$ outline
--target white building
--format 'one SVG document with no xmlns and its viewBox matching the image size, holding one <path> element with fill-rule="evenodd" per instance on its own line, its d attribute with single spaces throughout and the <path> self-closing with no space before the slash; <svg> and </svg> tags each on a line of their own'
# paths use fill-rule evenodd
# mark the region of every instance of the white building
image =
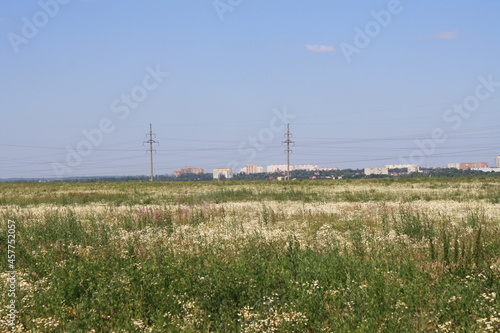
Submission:
<svg viewBox="0 0 500 333">
<path fill-rule="evenodd" d="M 450 163 L 446 166 L 449 168 L 461 169 L 460 168 L 460 163 Z"/>
<path fill-rule="evenodd" d="M 382 167 L 378 168 L 364 168 L 364 171 L 365 175 L 388 175 L 389 173 L 389 169 L 386 167 Z"/>
<path fill-rule="evenodd" d="M 495 166 L 496 168 L 500 168 L 500 155 L 498 156 L 496 156 L 495 161 Z"/>
<path fill-rule="evenodd" d="M 242 168 L 240 172 L 248 174 L 262 173 L 264 172 L 264 168 L 255 164 L 249 164 L 245 166 L 247 167 Z"/>
<path fill-rule="evenodd" d="M 500 167 L 490 168 L 492 167 L 486 167 L 484 168 L 471 168 L 471 170 L 481 171 L 486 172 L 500 172 Z"/>
<path fill-rule="evenodd" d="M 317 171 L 319 166 L 315 165 L 290 165 L 290 171 L 300 170 L 313 171 Z M 273 173 L 287 171 L 287 165 L 285 164 L 283 165 L 271 165 L 267 166 L 267 172 L 269 173 Z"/>
<path fill-rule="evenodd" d="M 316 165 L 293 165 L 292 171 L 293 170 L 301 170 L 312 171 L 316 171 L 320 168 Z"/>
<path fill-rule="evenodd" d="M 217 169 L 213 169 L 213 178 L 215 179 L 219 179 L 223 176 L 227 179 L 233 178 L 233 173 L 231 168 L 215 168 Z"/>
<path fill-rule="evenodd" d="M 416 172 L 420 172 L 420 168 L 418 165 L 410 164 L 402 164 L 398 165 L 385 165 L 385 168 L 390 169 L 407 169 L 408 174 L 409 173 Z"/>
<path fill-rule="evenodd" d="M 340 169 L 336 168 L 331 168 L 325 167 L 327 168 L 318 168 L 318 171 L 337 171 Z"/>
</svg>

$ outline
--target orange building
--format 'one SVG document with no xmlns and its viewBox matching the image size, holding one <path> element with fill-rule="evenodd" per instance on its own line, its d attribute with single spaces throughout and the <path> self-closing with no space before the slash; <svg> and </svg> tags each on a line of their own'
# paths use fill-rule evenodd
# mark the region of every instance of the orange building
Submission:
<svg viewBox="0 0 500 333">
<path fill-rule="evenodd" d="M 468 170 L 472 168 L 484 168 L 488 167 L 488 163 L 484 162 L 477 162 L 473 163 L 459 163 L 459 169 L 462 170 Z"/>
<path fill-rule="evenodd" d="M 173 172 L 174 176 L 179 177 L 182 175 L 191 174 L 202 174 L 204 173 L 204 169 L 194 168 L 183 168 Z"/>
</svg>

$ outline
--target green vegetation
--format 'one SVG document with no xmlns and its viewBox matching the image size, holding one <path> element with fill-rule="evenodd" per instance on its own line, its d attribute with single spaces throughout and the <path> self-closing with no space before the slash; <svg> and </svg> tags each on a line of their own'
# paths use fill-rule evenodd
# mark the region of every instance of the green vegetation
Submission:
<svg viewBox="0 0 500 333">
<path fill-rule="evenodd" d="M 267 182 L 248 181 L 161 183 L 0 183 L 2 232 L 0 236 L 0 257 L 7 258 L 7 220 L 16 220 L 17 328 L 8 327 L 5 306 L 0 311 L 0 331 L 59 332 L 434 332 L 480 332 L 500 330 L 499 298 L 500 288 L 500 182 L 498 178 L 391 179 Z M 4 306 L 10 301 L 7 284 L 1 284 L 0 300 Z M 9 270 L 5 259 L 2 273 Z"/>
<path fill-rule="evenodd" d="M 171 204 L 193 204 L 200 201 L 214 202 L 218 203 L 246 201 L 275 201 L 332 202 L 344 201 L 353 202 L 386 201 L 451 200 L 461 202 L 484 200 L 494 203 L 499 203 L 500 193 L 500 178 L 441 178 L 437 179 L 421 178 L 376 178 L 361 180 L 319 180 L 315 181 L 301 180 L 290 182 L 247 181 L 193 182 L 188 183 L 180 182 L 136 182 L 42 183 L 0 183 L 0 205 L 14 205 L 25 207 L 46 204 L 61 206 L 100 204 L 116 206 L 124 205 Z"/>
</svg>

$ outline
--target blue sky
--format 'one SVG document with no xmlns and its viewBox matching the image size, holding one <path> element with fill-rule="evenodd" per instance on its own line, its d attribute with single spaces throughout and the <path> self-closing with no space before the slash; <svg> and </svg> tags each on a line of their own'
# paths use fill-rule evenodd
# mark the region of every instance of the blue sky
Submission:
<svg viewBox="0 0 500 333">
<path fill-rule="evenodd" d="M 292 164 L 315 164 L 322 167 L 359 168 L 411 162 L 425 166 L 442 166 L 454 162 L 493 162 L 493 157 L 500 154 L 500 30 L 498 1 L 409 1 L 285 1 L 209 0 L 187 1 L 38 0 L 0 3 L 0 178 L 149 174 L 149 160 L 144 143 L 151 122 L 156 135 L 155 174 L 164 174 L 185 166 L 205 168 L 208 172 L 217 167 L 242 167 L 249 162 L 261 165 L 286 163 L 283 144 L 284 122 L 289 122 L 295 143 Z"/>
</svg>

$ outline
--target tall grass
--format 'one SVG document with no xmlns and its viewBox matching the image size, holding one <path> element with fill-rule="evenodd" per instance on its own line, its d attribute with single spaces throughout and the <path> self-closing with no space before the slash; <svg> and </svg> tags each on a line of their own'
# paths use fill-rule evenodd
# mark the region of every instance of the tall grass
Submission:
<svg viewBox="0 0 500 333">
<path fill-rule="evenodd" d="M 500 330 L 499 301 L 497 296 L 500 291 L 500 228 L 497 205 L 481 199 L 456 205 L 453 211 L 448 204 L 418 201 L 347 200 L 337 204 L 338 197 L 335 191 L 328 199 L 338 210 L 327 211 L 325 200 L 308 192 L 309 182 L 276 186 L 239 184 L 249 189 L 207 185 L 194 189 L 186 185 L 172 188 L 172 194 L 163 188 L 161 197 L 170 199 L 160 204 L 138 204 L 135 191 L 145 191 L 124 184 L 124 199 L 134 203 L 129 205 L 75 203 L 66 205 L 4 206 L 1 211 L 2 220 L 16 220 L 18 224 L 18 283 L 19 331 L 46 332 L 398 332 L 479 332 Z M 391 184 L 375 184 L 373 193 L 361 192 L 370 197 L 377 193 L 391 197 Z M 0 256 L 6 258 L 6 233 L 2 232 L 0 239 Z M 8 331 L 3 307 L 0 311 L 0 330 Z M 8 302 L 6 286 L 1 285 L 0 302 Z M 310 193 L 300 200 L 287 198 L 290 193 Z M 259 200 L 260 192 L 274 201 Z M 116 185 L 104 186 L 103 190 L 111 191 Z M 162 188 L 158 185 L 151 185 L 151 192 Z M 449 192 L 446 186 L 435 190 Z M 408 188 L 418 183 L 406 182 Z"/>
<path fill-rule="evenodd" d="M 483 179 L 479 178 L 417 179 L 371 179 L 355 181 L 349 180 L 295 181 L 291 183 L 285 182 L 252 181 L 202 182 L 178 182 L 142 182 L 108 183 L 103 182 L 87 183 L 0 183 L 0 205 L 16 205 L 24 207 L 35 205 L 48 204 L 60 206 L 84 205 L 96 203 L 115 206 L 126 205 L 150 205 L 172 203 L 196 204 L 199 200 L 217 203 L 251 201 L 337 202 L 342 201 L 351 202 L 388 201 L 401 202 L 451 200 L 459 202 L 471 202 L 484 201 L 495 204 L 500 201 L 500 179 L 494 178 Z"/>
</svg>

